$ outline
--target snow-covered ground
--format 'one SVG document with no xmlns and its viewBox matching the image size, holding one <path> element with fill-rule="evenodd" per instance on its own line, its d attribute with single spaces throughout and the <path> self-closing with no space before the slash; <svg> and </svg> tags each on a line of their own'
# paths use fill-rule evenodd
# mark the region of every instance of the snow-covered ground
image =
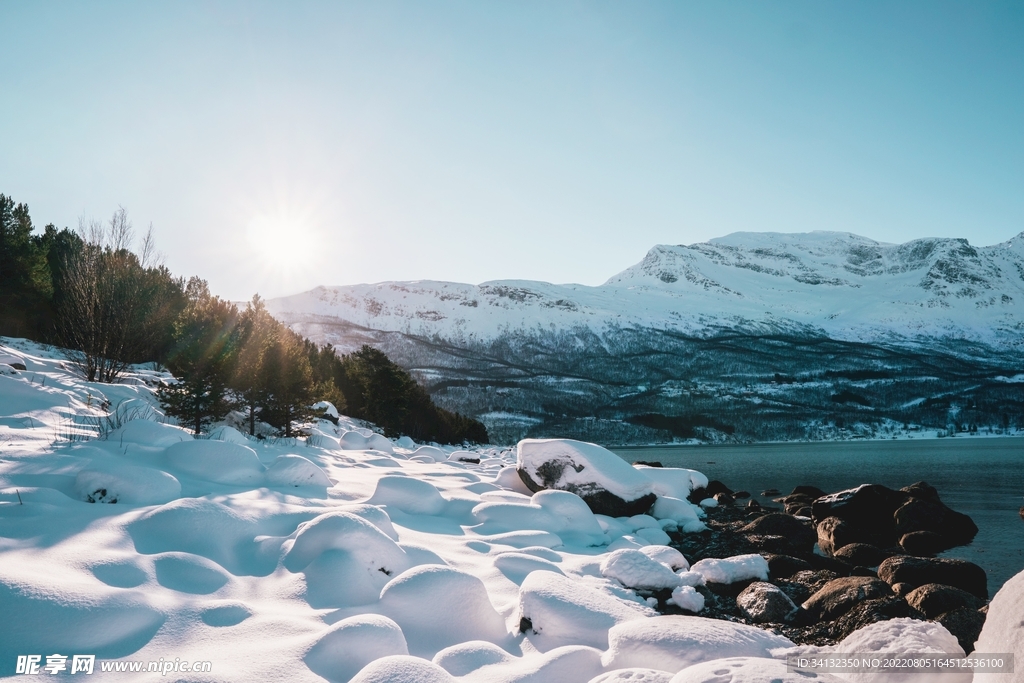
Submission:
<svg viewBox="0 0 1024 683">
<path fill-rule="evenodd" d="M 676 605 L 699 611 L 703 600 L 694 585 L 764 576 L 759 555 L 693 564 L 667 546 L 666 529 L 698 530 L 702 511 L 684 500 L 689 490 L 707 479 L 689 470 L 630 468 L 629 481 L 619 481 L 622 495 L 656 494 L 653 515 L 614 518 L 593 514 L 580 497 L 565 491 L 530 493 L 514 470 L 517 452 L 498 448 L 464 449 L 387 439 L 342 416 L 338 426 L 322 421 L 306 439 L 255 442 L 224 426 L 204 440 L 165 422 L 152 397 L 162 373 L 137 367 L 120 385 L 92 384 L 78 378 L 55 351 L 21 340 L 3 340 L 0 357 L 0 677 L 37 667 L 74 678 L 75 656 L 95 655 L 93 675 L 97 680 L 296 681 L 428 682 L 747 681 L 806 681 L 806 675 L 787 671 L 783 658 L 794 644 L 764 629 L 696 616 L 658 615 L 641 592 L 671 588 Z M 939 624 L 885 622 L 856 632 L 847 646 L 897 652 L 963 653 Z M 1018 576 L 995 597 L 982 642 L 1014 649 L 1024 663 L 1019 613 L 1024 587 Z M 531 443 L 525 454 L 580 452 L 600 470 L 613 464 L 598 448 L 559 441 Z M 128 674 L 131 666 L 151 667 L 162 671 Z M 818 681 L 843 681 L 842 675 L 818 674 Z M 207 671 L 188 671 L 195 662 L 210 663 Z M 943 677 L 948 682 L 970 680 L 970 674 Z"/>
</svg>

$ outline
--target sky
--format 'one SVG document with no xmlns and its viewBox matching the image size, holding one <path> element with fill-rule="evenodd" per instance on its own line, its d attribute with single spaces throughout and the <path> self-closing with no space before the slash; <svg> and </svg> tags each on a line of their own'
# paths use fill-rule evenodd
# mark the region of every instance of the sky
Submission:
<svg viewBox="0 0 1024 683">
<path fill-rule="evenodd" d="M 213 292 L 232 300 L 286 295 L 322 285 L 425 279 L 471 282 L 517 278 L 596 285 L 640 260 L 654 244 L 691 244 L 738 231 L 848 231 L 888 243 L 924 237 L 964 237 L 977 245 L 996 244 L 1024 230 L 1024 2 L 913 1 L 659 2 L 492 1 L 342 2 L 39 2 L 7 0 L 0 3 L 0 192 L 29 205 L 34 223 L 76 228 L 80 220 L 105 219 L 123 205 L 140 233 L 152 224 L 158 246 L 173 273 L 207 279 Z"/>
</svg>

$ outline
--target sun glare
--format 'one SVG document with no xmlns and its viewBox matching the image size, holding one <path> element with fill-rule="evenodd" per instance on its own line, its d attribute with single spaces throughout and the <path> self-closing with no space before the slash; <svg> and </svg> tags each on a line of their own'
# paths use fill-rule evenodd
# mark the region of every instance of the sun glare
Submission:
<svg viewBox="0 0 1024 683">
<path fill-rule="evenodd" d="M 309 258 L 315 247 L 314 231 L 305 222 L 285 217 L 255 216 L 246 227 L 246 241 L 254 256 L 267 268 L 289 271 L 300 269 Z"/>
</svg>

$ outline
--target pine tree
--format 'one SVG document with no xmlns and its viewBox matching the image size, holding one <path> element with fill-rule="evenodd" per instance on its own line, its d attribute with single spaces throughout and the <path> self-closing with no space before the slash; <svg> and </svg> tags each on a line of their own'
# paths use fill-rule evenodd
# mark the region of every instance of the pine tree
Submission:
<svg viewBox="0 0 1024 683">
<path fill-rule="evenodd" d="M 255 435 L 256 416 L 266 404 L 269 394 L 266 367 L 269 352 L 276 342 L 280 326 L 268 313 L 262 299 L 256 294 L 241 314 L 239 320 L 239 329 L 238 352 L 234 369 L 228 385 L 235 397 L 235 404 L 247 413 L 250 435 Z"/>
<path fill-rule="evenodd" d="M 300 337 L 286 328 L 278 334 L 275 343 L 268 351 L 264 365 L 267 393 L 265 404 L 264 418 L 268 423 L 282 431 L 287 438 L 293 436 L 293 426 L 295 422 L 305 421 L 311 418 L 313 413 L 310 407 L 315 399 L 312 369 Z"/>
<path fill-rule="evenodd" d="M 174 323 L 173 345 L 166 365 L 179 379 L 178 383 L 164 386 L 157 392 L 168 414 L 176 417 L 192 428 L 197 436 L 211 422 L 219 419 L 229 411 L 231 406 L 226 395 L 238 343 L 237 324 L 238 312 L 234 306 L 210 294 L 207 283 L 197 277 L 192 277 L 186 288 L 185 295 L 188 303 Z"/>
</svg>

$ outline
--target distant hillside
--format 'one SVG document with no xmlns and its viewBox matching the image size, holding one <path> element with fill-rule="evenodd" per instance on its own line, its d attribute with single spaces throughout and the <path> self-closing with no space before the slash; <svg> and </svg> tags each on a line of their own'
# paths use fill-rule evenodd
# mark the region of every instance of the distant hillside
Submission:
<svg viewBox="0 0 1024 683">
<path fill-rule="evenodd" d="M 1000 245 L 978 248 L 961 239 L 925 239 L 892 246 L 847 233 L 814 232 L 805 234 L 739 233 L 692 246 L 655 246 L 642 261 L 596 287 L 501 280 L 475 285 L 424 281 L 320 288 L 267 303 L 271 313 L 304 335 L 346 351 L 372 343 L 422 379 L 439 404 L 482 419 L 492 436 L 510 441 L 525 435 L 569 434 L 612 443 L 693 438 L 712 441 L 855 437 L 907 427 L 1004 429 L 1024 424 L 1024 392 L 1015 377 L 1024 372 L 1024 234 Z"/>
</svg>

